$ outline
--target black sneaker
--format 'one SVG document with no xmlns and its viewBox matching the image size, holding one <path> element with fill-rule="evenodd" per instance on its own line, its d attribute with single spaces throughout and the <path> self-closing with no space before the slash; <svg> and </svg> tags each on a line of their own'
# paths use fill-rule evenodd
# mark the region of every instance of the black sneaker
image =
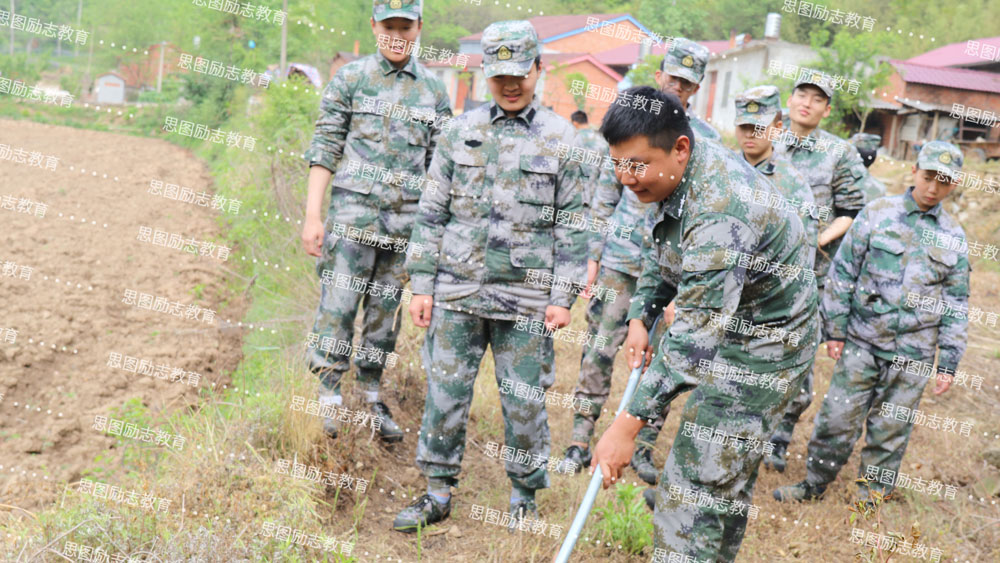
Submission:
<svg viewBox="0 0 1000 563">
<path fill-rule="evenodd" d="M 532 521 L 538 519 L 537 505 L 534 499 L 522 499 L 517 502 L 511 504 L 510 511 L 512 519 L 508 527 L 508 532 L 521 531 L 530 531 Z"/>
<path fill-rule="evenodd" d="M 805 481 L 796 484 L 778 488 L 772 493 L 775 499 L 782 502 L 813 500 L 820 498 L 826 489 L 826 485 L 814 485 Z"/>
<path fill-rule="evenodd" d="M 406 533 L 415 533 L 419 529 L 441 521 L 447 518 L 450 513 L 450 500 L 444 504 L 440 503 L 428 494 L 424 494 L 411 504 L 398 513 L 393 524 L 394 530 Z"/>
<path fill-rule="evenodd" d="M 766 457 L 763 462 L 766 468 L 773 469 L 782 474 L 786 468 L 787 443 L 781 442 L 773 442 L 774 446 L 771 454 Z"/>
<path fill-rule="evenodd" d="M 382 401 L 376 401 L 371 404 L 371 412 L 377 416 L 380 421 L 378 432 L 381 438 L 384 442 L 391 443 L 402 441 L 405 434 L 400 427 L 392 420 L 389 408 Z"/>
<path fill-rule="evenodd" d="M 658 472 L 652 460 L 652 450 L 648 448 L 638 448 L 634 453 L 631 460 L 630 465 L 642 480 L 651 485 L 656 485 L 658 477 Z"/>
<path fill-rule="evenodd" d="M 643 491 L 643 497 L 647 506 L 650 510 L 655 511 L 655 505 L 656 497 L 654 488 L 648 488 Z"/>
<path fill-rule="evenodd" d="M 565 473 L 569 474 L 581 472 L 585 467 L 589 467 L 592 457 L 589 448 L 582 448 L 576 445 L 571 445 L 564 451 L 564 459 L 559 462 L 556 470 L 561 473 Z"/>
</svg>

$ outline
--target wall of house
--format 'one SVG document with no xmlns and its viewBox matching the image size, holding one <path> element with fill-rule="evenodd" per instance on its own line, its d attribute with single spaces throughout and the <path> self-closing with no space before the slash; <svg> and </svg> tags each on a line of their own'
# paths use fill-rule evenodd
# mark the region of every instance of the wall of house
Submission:
<svg viewBox="0 0 1000 563">
<path fill-rule="evenodd" d="M 589 61 L 581 61 L 564 67 L 557 75 L 551 71 L 547 71 L 544 85 L 539 91 L 543 92 L 542 103 L 553 108 L 556 113 L 568 119 L 572 113 L 578 109 L 573 96 L 570 92 L 570 88 L 564 78 L 574 73 L 580 73 L 584 75 L 590 84 L 606 89 L 617 91 L 617 81 Z M 584 97 L 584 109 L 588 114 L 589 122 L 599 124 L 607 110 L 609 103 Z"/>
<path fill-rule="evenodd" d="M 611 36 L 603 35 L 597 30 L 582 32 L 554 41 L 543 44 L 543 51 L 548 52 L 575 53 L 586 53 L 591 54 L 605 51 L 633 43 L 630 38 L 639 28 L 634 24 L 628 21 L 621 21 L 610 25 L 616 34 L 621 26 L 629 30 L 629 39 L 618 38 Z"/>
</svg>

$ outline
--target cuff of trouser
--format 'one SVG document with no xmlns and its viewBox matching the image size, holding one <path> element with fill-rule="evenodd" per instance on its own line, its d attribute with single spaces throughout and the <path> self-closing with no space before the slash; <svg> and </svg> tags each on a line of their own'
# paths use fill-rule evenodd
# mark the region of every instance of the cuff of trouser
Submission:
<svg viewBox="0 0 1000 563">
<path fill-rule="evenodd" d="M 557 290 L 553 288 L 550 293 L 550 297 L 549 304 L 551 305 L 570 309 L 577 296 L 575 294 L 561 290 Z"/>
<path fill-rule="evenodd" d="M 550 484 L 549 476 L 545 468 L 541 467 L 534 470 L 527 474 L 522 476 L 508 475 L 511 481 L 514 485 L 523 489 L 535 490 L 549 488 Z"/>
<path fill-rule="evenodd" d="M 410 274 L 410 288 L 413 295 L 433 295 L 434 289 L 434 276 L 423 274 Z"/>
</svg>

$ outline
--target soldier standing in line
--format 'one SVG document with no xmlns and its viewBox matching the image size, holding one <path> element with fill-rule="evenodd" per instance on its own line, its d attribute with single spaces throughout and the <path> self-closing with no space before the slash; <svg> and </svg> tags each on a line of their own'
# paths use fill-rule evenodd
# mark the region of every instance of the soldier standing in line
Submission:
<svg viewBox="0 0 1000 563">
<path fill-rule="evenodd" d="M 806 479 L 797 484 L 776 489 L 773 496 L 780 501 L 817 499 L 847 461 L 864 427 L 868 429 L 858 474 L 868 478 L 872 489 L 886 495 L 894 486 L 870 477 L 886 472 L 897 476 L 918 410 L 921 395 L 933 372 L 935 353 L 939 349 L 935 396 L 947 391 L 966 347 L 970 265 L 965 253 L 934 244 L 944 235 L 949 240 L 965 240 L 964 230 L 940 204 L 956 187 L 963 156 L 956 146 L 941 140 L 924 144 L 913 171 L 915 184 L 903 194 L 881 198 L 865 206 L 848 232 L 834 260 L 823 296 L 824 330 L 828 353 L 837 362 L 828 393 L 817 416 L 808 448 Z M 868 501 L 868 488 L 860 488 L 861 497 Z"/>
<path fill-rule="evenodd" d="M 670 41 L 670 46 L 661 63 L 661 68 L 655 72 L 655 79 L 661 91 L 674 94 L 680 101 L 689 118 L 692 130 L 697 138 L 703 137 L 718 140 L 722 138 L 716 129 L 690 111 L 689 99 L 698 92 L 711 53 L 706 47 L 685 38 L 676 38 Z"/>
<path fill-rule="evenodd" d="M 642 367 L 651 355 L 647 331 L 654 317 L 676 296 L 676 318 L 659 344 L 660 354 L 650 363 L 626 411 L 617 416 L 595 447 L 591 468 L 601 464 L 605 488 L 618 481 L 634 450 L 634 440 L 645 422 L 657 419 L 666 404 L 685 391 L 692 391 L 681 415 L 681 429 L 676 435 L 658 484 L 654 520 L 656 548 L 699 559 L 734 561 L 744 534 L 748 515 L 753 513 L 752 492 L 765 444 L 791 396 L 809 369 L 816 351 L 817 297 L 814 287 L 799 278 L 775 273 L 807 267 L 810 250 L 802 221 L 792 212 L 742 199 L 742 191 L 763 192 L 766 201 L 778 195 L 775 187 L 741 158 L 713 140 L 695 137 L 676 97 L 643 86 L 627 91 L 664 102 L 661 114 L 614 105 L 606 115 L 601 129 L 616 160 L 628 159 L 649 166 L 644 177 L 620 171 L 619 180 L 642 201 L 657 205 L 646 217 L 652 239 L 643 249 L 643 266 L 630 312 L 625 351 L 630 367 Z M 731 258 L 749 255 L 768 264 L 763 270 L 750 269 Z M 782 380 L 787 386 L 783 392 L 775 387 Z M 705 441 L 701 428 L 711 435 Z"/>
<path fill-rule="evenodd" d="M 320 338 L 346 343 L 337 347 L 349 351 L 345 354 L 310 347 L 309 367 L 320 379 L 319 401 L 323 406 L 343 404 L 339 382 L 350 367 L 355 318 L 360 304 L 364 312 L 361 345 L 368 353 L 355 356 L 356 379 L 372 412 L 378 417 L 380 437 L 387 442 L 402 441 L 403 433 L 379 397 L 380 381 L 389 356 L 394 350 L 399 326 L 393 322 L 406 279 L 403 254 L 397 251 L 394 242 L 408 239 L 421 191 L 420 187 L 441 130 L 441 119 L 452 116 L 447 91 L 442 83 L 410 54 L 406 46 L 415 43 L 422 28 L 420 0 L 374 0 L 371 28 L 379 44 L 378 52 L 343 66 L 322 92 L 320 115 L 310 147 L 303 156 L 310 164 L 307 210 L 301 238 L 307 254 L 318 257 L 316 270 L 321 279 L 321 298 L 312 331 Z M 365 291 L 334 288 L 334 279 L 345 277 L 362 279 Z M 322 197 L 333 178 L 326 225 L 321 218 Z M 324 431 L 333 438 L 337 435 L 337 424 L 329 417 L 323 420 Z M 397 119 L 399 107 L 407 116 Z"/>
<path fill-rule="evenodd" d="M 774 146 L 775 152 L 792 163 L 806 178 L 812 187 L 819 218 L 818 246 L 815 267 L 818 290 L 822 293 L 831 259 L 854 218 L 865 203 L 864 187 L 868 174 L 856 150 L 840 138 L 818 127 L 821 120 L 829 115 L 832 105 L 833 90 L 829 76 L 813 71 L 798 80 L 787 102 L 789 114 L 783 122 L 788 131 Z M 787 449 L 799 418 L 813 400 L 813 374 L 811 370 L 798 393 L 792 401 L 771 441 L 774 445 L 773 453 L 765 459 L 765 465 L 781 472 L 785 470 Z"/>
<path fill-rule="evenodd" d="M 402 510 L 393 522 L 396 530 L 409 533 L 446 518 L 451 510 L 451 486 L 456 486 L 465 446 L 466 428 L 475 380 L 487 345 L 492 349 L 505 424 L 505 445 L 518 453 L 504 464 L 513 486 L 510 499 L 511 528 L 536 515 L 535 490 L 548 487 L 549 432 L 545 402 L 505 392 L 515 386 L 545 390 L 555 382 L 553 341 L 545 332 L 568 325 L 574 293 L 528 281 L 532 269 L 578 285 L 585 281 L 587 233 L 558 219 L 584 210 L 581 167 L 566 155 L 559 157 L 559 145 L 572 145 L 576 134 L 569 122 L 540 105 L 534 91 L 541 69 L 538 34 L 527 20 L 492 23 L 482 34 L 483 68 L 494 101 L 456 117 L 452 130 L 442 137 L 428 174 L 442 185 L 440 191 L 424 193 L 411 240 L 429 248 L 422 256 L 410 255 L 406 261 L 414 295 L 409 310 L 416 326 L 427 328 L 422 354 L 428 385 L 416 460 L 428 483 L 427 493 Z"/>
</svg>

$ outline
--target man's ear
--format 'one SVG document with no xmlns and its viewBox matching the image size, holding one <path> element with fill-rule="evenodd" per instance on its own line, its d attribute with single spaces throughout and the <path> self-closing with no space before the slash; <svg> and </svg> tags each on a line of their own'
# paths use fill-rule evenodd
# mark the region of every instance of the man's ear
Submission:
<svg viewBox="0 0 1000 563">
<path fill-rule="evenodd" d="M 677 156 L 678 160 L 685 160 L 689 157 L 691 148 L 691 141 L 687 135 L 680 135 L 676 141 L 673 150 L 677 152 Z"/>
</svg>

